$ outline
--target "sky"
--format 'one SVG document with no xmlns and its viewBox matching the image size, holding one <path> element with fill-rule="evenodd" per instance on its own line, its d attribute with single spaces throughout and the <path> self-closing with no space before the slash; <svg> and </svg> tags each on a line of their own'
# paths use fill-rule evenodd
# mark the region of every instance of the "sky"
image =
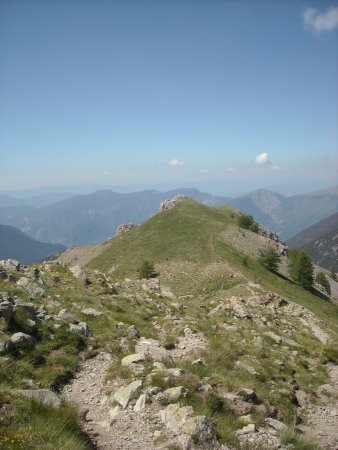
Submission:
<svg viewBox="0 0 338 450">
<path fill-rule="evenodd" d="M 0 5 L 0 191 L 67 185 L 104 185 L 122 191 L 150 188 L 198 187 L 210 192 L 225 195 L 262 187 L 278 190 L 309 190 L 338 183 L 338 1 L 276 0 L 236 0 L 152 0 L 77 0 L 1 0 Z"/>
</svg>

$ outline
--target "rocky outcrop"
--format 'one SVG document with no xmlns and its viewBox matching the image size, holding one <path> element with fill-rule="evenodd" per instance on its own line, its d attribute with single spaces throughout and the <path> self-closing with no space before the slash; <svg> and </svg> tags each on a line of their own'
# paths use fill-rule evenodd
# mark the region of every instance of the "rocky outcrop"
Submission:
<svg viewBox="0 0 338 450">
<path fill-rule="evenodd" d="M 160 212 L 171 209 L 174 207 L 180 202 L 188 198 L 188 197 L 182 194 L 178 194 L 172 199 L 167 199 L 160 203 Z"/>
<path fill-rule="evenodd" d="M 29 398 L 42 403 L 43 405 L 48 406 L 59 407 L 61 404 L 61 400 L 56 393 L 47 389 L 31 389 L 27 390 L 16 390 L 15 393 Z"/>
<path fill-rule="evenodd" d="M 137 225 L 130 223 L 126 224 L 122 224 L 118 227 L 116 232 L 116 236 L 120 236 L 137 227 Z"/>
</svg>

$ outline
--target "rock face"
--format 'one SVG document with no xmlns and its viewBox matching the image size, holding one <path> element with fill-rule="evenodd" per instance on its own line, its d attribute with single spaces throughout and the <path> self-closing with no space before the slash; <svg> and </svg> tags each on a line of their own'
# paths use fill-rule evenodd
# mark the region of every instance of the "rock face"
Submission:
<svg viewBox="0 0 338 450">
<path fill-rule="evenodd" d="M 1 266 L 7 271 L 19 271 L 21 266 L 19 261 L 12 259 L 7 259 L 5 260 L 0 260 L 0 266 Z"/>
<path fill-rule="evenodd" d="M 126 224 L 122 224 L 118 226 L 116 233 L 116 236 L 118 236 L 122 235 L 126 233 L 132 229 L 136 228 L 137 226 L 137 225 L 130 223 Z"/>
<path fill-rule="evenodd" d="M 188 197 L 182 194 L 178 194 L 172 199 L 167 199 L 160 203 L 160 212 L 171 209 L 177 205 L 177 203 L 178 203 L 188 198 Z"/>
<path fill-rule="evenodd" d="M 207 417 L 203 416 L 195 416 L 192 407 L 188 406 L 181 407 L 177 404 L 171 404 L 166 407 L 166 409 L 161 411 L 161 419 L 169 430 L 174 433 L 178 444 L 182 450 L 186 450 L 196 448 L 194 443 L 198 443 L 198 448 L 213 449 L 219 448 L 215 433 Z"/>
</svg>

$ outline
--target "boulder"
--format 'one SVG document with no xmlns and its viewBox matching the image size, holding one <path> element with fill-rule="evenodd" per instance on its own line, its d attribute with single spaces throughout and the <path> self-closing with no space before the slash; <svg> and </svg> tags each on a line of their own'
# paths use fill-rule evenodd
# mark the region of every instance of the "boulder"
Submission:
<svg viewBox="0 0 338 450">
<path fill-rule="evenodd" d="M 13 334 L 10 339 L 9 342 L 9 349 L 30 348 L 34 347 L 34 341 L 33 337 L 27 334 L 20 332 L 16 332 L 18 333 Z"/>
<path fill-rule="evenodd" d="M 139 412 L 144 409 L 145 409 L 147 399 L 147 395 L 146 394 L 142 394 L 138 399 L 135 404 L 134 409 L 135 412 Z"/>
<path fill-rule="evenodd" d="M 188 392 L 188 391 L 185 387 L 181 386 L 177 386 L 179 387 L 174 387 L 167 389 L 163 392 L 163 395 L 167 398 L 168 402 L 168 403 L 172 403 L 178 401 L 184 394 Z"/>
<path fill-rule="evenodd" d="M 41 297 L 44 296 L 44 289 L 39 286 L 35 283 L 28 281 L 30 280 L 26 277 L 21 277 L 17 282 L 16 284 L 23 289 L 28 293 L 30 299 L 34 299 L 39 296 Z"/>
<path fill-rule="evenodd" d="M 88 326 L 86 322 L 80 322 L 77 324 L 70 324 L 69 326 L 69 330 L 74 333 L 87 337 L 90 335 L 90 331 Z"/>
<path fill-rule="evenodd" d="M 270 417 L 268 418 L 266 418 L 265 421 L 267 424 L 275 430 L 278 431 L 286 430 L 288 426 L 278 420 L 274 419 Z"/>
<path fill-rule="evenodd" d="M 14 312 L 17 311 L 22 311 L 31 319 L 35 319 L 37 315 L 37 311 L 35 307 L 32 303 L 28 303 L 23 301 L 19 299 L 15 299 L 14 304 L 14 309 L 13 307 Z"/>
<path fill-rule="evenodd" d="M 30 390 L 16 390 L 15 392 L 21 395 L 42 403 L 43 404 L 47 406 L 59 407 L 61 405 L 61 401 L 57 394 L 47 389 L 34 389 Z"/>
<path fill-rule="evenodd" d="M 188 197 L 182 194 L 178 194 L 172 199 L 167 199 L 160 203 L 160 212 L 171 209 L 177 205 L 177 204 L 185 199 L 189 198 Z"/>
<path fill-rule="evenodd" d="M 5 268 L 1 265 L 0 266 L 0 279 L 6 279 L 8 275 L 7 276 L 7 272 Z"/>
<path fill-rule="evenodd" d="M 4 260 L 0 260 L 0 266 L 1 266 L 7 271 L 19 271 L 21 267 L 21 265 L 19 261 L 12 259 L 8 259 Z"/>
<path fill-rule="evenodd" d="M 155 361 L 161 361 L 161 360 L 169 357 L 169 352 L 165 348 L 161 346 L 159 341 L 152 339 L 148 339 L 141 337 L 138 341 L 135 347 L 135 351 L 138 353 L 144 354 L 146 357 Z"/>
<path fill-rule="evenodd" d="M 96 310 L 92 308 L 87 308 L 83 310 L 81 310 L 81 312 L 82 314 L 95 317 L 98 317 L 103 315 L 103 313 Z"/>
<path fill-rule="evenodd" d="M 135 325 L 130 325 L 127 329 L 127 334 L 130 339 L 138 338 L 139 336 L 139 332 Z"/>
<path fill-rule="evenodd" d="M 192 407 L 188 406 L 181 407 L 177 404 L 171 404 L 161 411 L 160 416 L 162 420 L 168 429 L 175 434 L 178 435 L 177 442 L 182 449 L 183 450 L 194 448 L 194 443 L 197 443 L 205 448 L 215 449 L 218 448 L 218 444 L 215 432 L 208 418 L 204 416 L 195 416 Z"/>
<path fill-rule="evenodd" d="M 126 386 L 123 386 L 116 391 L 113 395 L 112 399 L 120 404 L 124 409 L 127 407 L 131 400 L 137 398 L 141 390 L 142 386 L 142 380 L 136 380 Z"/>
<path fill-rule="evenodd" d="M 143 354 L 135 353 L 137 354 L 132 354 L 125 357 L 121 360 L 121 365 L 124 366 L 128 366 L 131 364 L 133 364 L 146 361 L 145 360 L 145 358 L 144 354 Z"/>
<path fill-rule="evenodd" d="M 68 310 L 66 309 L 61 309 L 58 314 L 58 319 L 60 319 L 69 323 L 73 323 L 77 324 L 81 321 L 75 315 Z"/>
<path fill-rule="evenodd" d="M 0 303 L 0 318 L 1 318 L 6 322 L 4 323 L 8 324 L 11 318 L 13 311 L 13 304 L 10 302 L 6 300 Z"/>
</svg>

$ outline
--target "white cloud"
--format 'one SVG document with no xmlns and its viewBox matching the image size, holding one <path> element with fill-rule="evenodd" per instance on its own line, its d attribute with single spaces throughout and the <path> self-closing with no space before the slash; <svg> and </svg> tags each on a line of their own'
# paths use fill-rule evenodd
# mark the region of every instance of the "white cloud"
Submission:
<svg viewBox="0 0 338 450">
<path fill-rule="evenodd" d="M 282 167 L 281 167 L 277 165 L 271 165 L 270 168 L 270 170 L 282 170 Z"/>
<path fill-rule="evenodd" d="M 317 35 L 324 31 L 331 31 L 338 27 L 338 7 L 330 7 L 324 12 L 320 12 L 315 8 L 308 8 L 303 12 L 303 17 L 305 28 L 314 31 Z"/>
<path fill-rule="evenodd" d="M 210 171 L 207 169 L 201 169 L 200 172 L 203 173 L 207 173 Z"/>
<path fill-rule="evenodd" d="M 169 166 L 176 167 L 185 165 L 184 164 L 184 162 L 180 160 L 176 159 L 173 159 L 168 162 Z"/>
<path fill-rule="evenodd" d="M 270 164 L 269 158 L 267 153 L 261 153 L 255 157 L 255 160 L 256 164 Z"/>
<path fill-rule="evenodd" d="M 225 170 L 228 172 L 235 172 L 236 169 L 232 167 L 228 168 Z"/>
</svg>

